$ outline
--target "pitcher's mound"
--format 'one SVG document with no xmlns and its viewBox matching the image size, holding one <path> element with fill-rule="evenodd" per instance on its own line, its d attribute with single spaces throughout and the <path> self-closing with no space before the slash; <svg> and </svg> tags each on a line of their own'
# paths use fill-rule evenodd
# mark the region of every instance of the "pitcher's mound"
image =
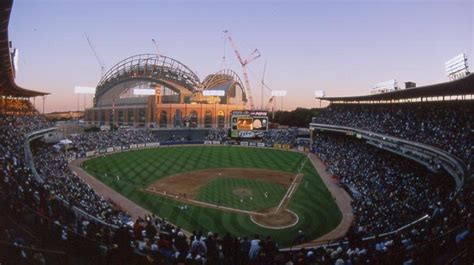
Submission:
<svg viewBox="0 0 474 265">
<path fill-rule="evenodd" d="M 262 211 L 262 213 L 267 213 L 264 215 L 251 215 L 251 220 L 256 224 L 265 228 L 272 229 L 283 229 L 291 227 L 297 224 L 299 220 L 298 215 L 292 211 L 288 209 L 282 210 L 274 214 L 274 208 Z"/>
<path fill-rule="evenodd" d="M 250 189 L 244 188 L 237 188 L 233 190 L 232 193 L 237 196 L 242 198 L 243 197 L 248 197 L 252 196 L 252 191 Z"/>
</svg>

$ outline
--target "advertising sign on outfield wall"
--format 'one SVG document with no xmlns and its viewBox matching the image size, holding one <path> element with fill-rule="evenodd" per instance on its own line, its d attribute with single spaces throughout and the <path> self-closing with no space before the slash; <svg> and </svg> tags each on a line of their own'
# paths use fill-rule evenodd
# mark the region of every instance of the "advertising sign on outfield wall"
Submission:
<svg viewBox="0 0 474 265">
<path fill-rule="evenodd" d="M 146 144 L 142 143 L 137 145 L 139 149 L 140 148 L 144 148 L 146 146 L 144 145 Z"/>
<path fill-rule="evenodd" d="M 221 143 L 220 141 L 212 141 L 212 144 L 217 145 Z"/>
<path fill-rule="evenodd" d="M 154 142 L 156 143 L 146 143 L 146 146 L 149 147 L 156 147 L 160 146 L 160 143 L 158 142 Z"/>
<path fill-rule="evenodd" d="M 256 144 L 258 145 L 256 146 L 261 147 L 265 147 L 265 144 L 260 142 Z"/>
<path fill-rule="evenodd" d="M 242 138 L 251 138 L 255 137 L 255 132 L 251 131 L 239 131 L 239 137 Z"/>
<path fill-rule="evenodd" d="M 107 149 L 100 149 L 98 150 L 99 154 L 102 154 L 107 152 Z"/>
<path fill-rule="evenodd" d="M 137 144 L 131 144 L 130 147 L 130 149 L 136 149 L 137 148 Z"/>
<path fill-rule="evenodd" d="M 120 146 L 114 146 L 114 151 L 121 151 L 122 149 L 122 147 Z"/>
<path fill-rule="evenodd" d="M 240 142 L 240 145 L 243 146 L 248 146 L 249 143 L 247 142 Z"/>
<path fill-rule="evenodd" d="M 256 142 L 249 142 L 249 146 L 256 146 Z"/>
<path fill-rule="evenodd" d="M 89 151 L 87 152 L 86 153 L 86 157 L 90 157 L 95 156 L 96 152 L 97 151 Z"/>
<path fill-rule="evenodd" d="M 109 147 L 105 150 L 108 152 L 113 152 L 114 150 L 114 148 L 113 147 Z"/>
<path fill-rule="evenodd" d="M 204 144 L 208 145 L 212 144 L 212 141 L 204 141 Z"/>
</svg>

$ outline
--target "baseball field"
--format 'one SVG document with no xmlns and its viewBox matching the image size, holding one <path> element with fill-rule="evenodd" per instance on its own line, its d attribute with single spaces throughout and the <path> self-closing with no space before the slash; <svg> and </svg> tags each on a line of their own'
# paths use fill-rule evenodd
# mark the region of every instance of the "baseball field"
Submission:
<svg viewBox="0 0 474 265">
<path fill-rule="evenodd" d="M 222 235 L 228 232 L 237 236 L 269 235 L 282 246 L 291 246 L 300 229 L 308 240 L 315 239 L 335 228 L 340 222 L 342 215 L 330 194 L 314 168 L 305 155 L 300 153 L 271 149 L 222 146 L 180 146 L 130 151 L 97 157 L 84 162 L 83 167 L 88 173 L 141 206 L 177 225 L 189 231 L 217 232 Z"/>
</svg>

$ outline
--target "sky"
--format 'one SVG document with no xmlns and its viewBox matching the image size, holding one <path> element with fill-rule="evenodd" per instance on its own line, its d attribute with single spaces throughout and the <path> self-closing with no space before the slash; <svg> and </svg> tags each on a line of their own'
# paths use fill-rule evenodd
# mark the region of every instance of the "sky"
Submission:
<svg viewBox="0 0 474 265">
<path fill-rule="evenodd" d="M 228 42 L 224 41 L 223 30 L 229 30 L 244 59 L 257 47 L 263 55 L 248 66 L 252 92 L 256 106 L 260 106 L 261 82 L 265 63 L 265 82 L 272 90 L 287 90 L 287 96 L 277 104 L 288 110 L 298 107 L 315 107 L 320 105 L 314 98 L 314 90 L 324 90 L 326 96 L 344 96 L 368 94 L 374 84 L 395 78 L 401 85 L 406 81 L 414 81 L 419 86 L 448 81 L 443 67 L 446 61 L 460 53 L 466 53 L 471 71 L 474 67 L 474 0 L 392 1 L 297 1 L 240 1 L 224 0 L 164 1 L 142 0 L 129 1 L 95 0 L 15 0 L 10 18 L 9 38 L 19 50 L 19 62 L 16 83 L 22 87 L 51 93 L 46 99 L 46 112 L 77 110 L 78 97 L 74 93 L 74 86 L 96 86 L 101 76 L 101 69 L 86 39 L 87 33 L 106 70 L 122 59 L 137 54 L 158 52 L 151 39 L 156 39 L 160 53 L 179 60 L 197 73 L 200 79 L 223 68 L 231 68 L 243 77 L 241 68 Z M 85 100 L 81 96 L 79 106 L 83 110 Z M 86 106 L 90 107 L 92 98 L 86 97 Z M 263 101 L 269 97 L 266 90 Z"/>
</svg>

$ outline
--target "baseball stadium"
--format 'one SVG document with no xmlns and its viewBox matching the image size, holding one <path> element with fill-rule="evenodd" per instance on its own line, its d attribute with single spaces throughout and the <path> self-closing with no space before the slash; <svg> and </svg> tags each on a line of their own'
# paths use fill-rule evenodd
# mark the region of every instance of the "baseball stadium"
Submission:
<svg viewBox="0 0 474 265">
<path fill-rule="evenodd" d="M 141 53 L 124 58 L 103 71 L 95 88 L 78 88 L 77 101 L 84 94 L 83 117 L 62 121 L 54 120 L 43 111 L 50 93 L 21 87 L 16 81 L 18 73 L 18 53 L 11 40 L 9 26 L 14 5 L 13 0 L 0 2 L 0 160 L 2 176 L 0 182 L 0 229 L 0 264 L 332 264 L 473 264 L 474 164 L 474 74 L 469 71 L 467 55 L 463 53 L 445 63 L 447 81 L 420 86 L 409 80 L 402 89 L 395 79 L 375 85 L 370 93 L 358 95 L 327 96 L 321 91 L 314 92 L 313 100 L 326 105 L 311 109 L 305 117 L 294 115 L 287 124 L 279 117 L 300 111 L 275 111 L 275 101 L 285 92 L 273 93 L 264 99 L 265 82 L 261 81 L 261 106 L 256 108 L 247 64 L 260 57 L 260 50 L 254 50 L 249 59 L 242 59 L 229 30 L 224 31 L 225 45 L 232 47 L 242 69 L 227 68 L 208 74 L 201 80 L 196 71 L 177 59 L 157 53 Z M 86 36 L 93 54 L 100 60 L 90 39 Z M 92 104 L 86 108 L 86 94 L 90 94 Z M 293 126 L 295 120 L 302 120 L 306 126 Z"/>
</svg>

